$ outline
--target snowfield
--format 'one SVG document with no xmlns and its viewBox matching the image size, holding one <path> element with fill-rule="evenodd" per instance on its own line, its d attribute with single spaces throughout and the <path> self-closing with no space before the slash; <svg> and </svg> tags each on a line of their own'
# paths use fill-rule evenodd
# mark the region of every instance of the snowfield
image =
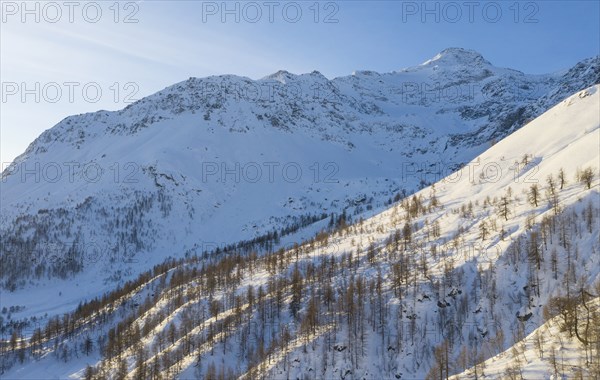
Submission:
<svg viewBox="0 0 600 380">
<path fill-rule="evenodd" d="M 3 288 L 10 290 L 3 295 L 2 306 L 20 307 L 14 318 L 45 317 L 72 310 L 80 301 L 103 294 L 170 257 L 181 258 L 244 241 L 255 241 L 246 250 L 267 251 L 312 237 L 332 215 L 346 213 L 356 221 L 388 206 L 391 200 L 407 195 L 454 172 L 490 146 L 572 93 L 600 82 L 599 57 L 583 61 L 567 71 L 545 75 L 527 75 L 511 69 L 497 68 L 474 51 L 450 47 L 423 64 L 390 73 L 359 71 L 350 76 L 330 80 L 317 72 L 299 75 L 281 71 L 257 81 L 229 75 L 185 80 L 116 112 L 103 111 L 69 117 L 42 134 L 3 174 L 0 182 Z M 265 247 L 264 241 L 277 232 L 277 239 Z"/>
<path fill-rule="evenodd" d="M 596 310 L 600 278 L 600 201 L 598 171 L 600 135 L 600 85 L 596 85 L 572 95 L 493 146 L 455 172 L 382 211 L 349 225 L 341 224 L 298 247 L 257 256 L 233 254 L 191 258 L 167 265 L 126 295 L 127 300 L 112 304 L 100 323 L 84 324 L 69 333 L 44 343 L 20 362 L 16 353 L 6 353 L 7 378 L 78 378 L 89 376 L 116 378 L 199 378 L 215 376 L 250 378 L 379 378 L 419 379 L 452 376 L 459 378 L 549 378 L 581 376 L 592 379 L 599 352 L 592 346 L 583 346 L 559 327 L 561 317 L 553 315 L 550 308 L 557 296 L 577 296 L 580 289 L 590 295 L 586 306 Z M 89 335 L 93 348 L 85 355 L 81 348 Z M 120 334 L 129 337 L 121 350 L 115 345 Z M 540 334 L 544 336 L 541 353 L 534 342 Z M 539 193 L 535 201 L 530 194 L 537 184 Z M 585 173 L 593 173 L 586 184 Z"/>
</svg>

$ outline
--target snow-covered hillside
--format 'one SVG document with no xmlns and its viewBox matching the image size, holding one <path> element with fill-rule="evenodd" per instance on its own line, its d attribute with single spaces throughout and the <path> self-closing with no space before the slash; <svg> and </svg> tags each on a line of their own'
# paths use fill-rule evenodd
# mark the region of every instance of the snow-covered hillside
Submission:
<svg viewBox="0 0 600 380">
<path fill-rule="evenodd" d="M 559 316 L 555 316 L 546 322 L 525 338 L 505 351 L 493 357 L 478 365 L 480 369 L 471 368 L 463 373 L 450 377 L 454 380 L 463 379 L 496 379 L 501 378 L 512 379 L 595 378 L 600 368 L 600 362 L 592 356 L 597 353 L 597 348 L 586 357 L 585 351 L 590 349 L 574 336 L 570 336 L 563 331 L 564 320 Z M 593 330 L 594 338 L 600 337 L 600 325 L 598 325 L 600 312 L 600 298 L 588 300 L 587 306 L 595 318 L 589 328 Z M 595 373 L 591 374 L 582 368 L 595 367 Z M 598 345 L 598 340 L 594 339 L 593 345 Z M 578 310 L 583 316 L 586 310 Z M 579 309 L 585 309 L 582 305 Z"/>
<path fill-rule="evenodd" d="M 183 81 L 116 112 L 100 112 L 69 117 L 45 132 L 2 174 L 1 189 L 2 285 L 20 297 L 20 289 L 53 301 L 55 311 L 70 310 L 83 298 L 100 294 L 171 256 L 182 257 L 247 240 L 246 250 L 268 251 L 287 242 L 295 242 L 313 234 L 323 223 L 306 228 L 316 221 L 346 212 L 350 218 L 385 206 L 392 198 L 414 191 L 459 167 L 569 94 L 599 82 L 599 58 L 586 60 L 567 71 L 546 75 L 529 75 L 513 70 L 494 67 L 476 52 L 452 47 L 419 66 L 384 74 L 363 71 L 330 80 L 317 72 L 299 75 L 281 71 L 257 81 L 229 75 Z M 33 314 L 54 311 L 36 305 L 27 305 Z M 93 286 L 71 286 L 85 282 Z"/>
<path fill-rule="evenodd" d="M 579 325 L 569 305 L 587 306 L 586 298 L 598 297 L 600 278 L 600 183 L 598 177 L 600 134 L 600 85 L 596 85 L 575 93 L 451 173 L 441 171 L 439 181 L 381 211 L 368 210 L 351 225 L 345 217 L 334 217 L 316 224 L 324 229 L 302 245 L 289 249 L 255 255 L 233 248 L 207 255 L 166 262 L 109 294 L 79 306 L 75 312 L 33 329 L 31 339 L 21 339 L 18 331 L 3 344 L 3 365 L 9 378 L 60 377 L 119 378 L 298 378 L 387 379 L 442 378 L 469 370 L 478 378 L 490 368 L 497 374 L 494 357 L 515 345 L 557 314 L 563 313 L 571 325 Z M 578 331 L 590 343 L 576 355 L 566 355 L 569 365 L 585 377 L 597 376 L 599 352 L 594 328 Z M 437 57 L 413 71 L 430 70 L 433 76 L 444 60 Z M 546 341 L 559 340 L 559 334 L 571 334 L 548 328 Z M 551 372 L 524 368 L 525 373 L 539 373 L 550 378 Z M 537 363 L 518 353 L 524 357 L 519 368 Z M 158 184 L 168 184 L 168 177 L 156 176 Z M 277 80 L 287 81 L 289 75 L 279 72 Z M 169 129 L 161 138 L 177 134 Z M 172 255 L 181 257 L 174 247 Z"/>
</svg>

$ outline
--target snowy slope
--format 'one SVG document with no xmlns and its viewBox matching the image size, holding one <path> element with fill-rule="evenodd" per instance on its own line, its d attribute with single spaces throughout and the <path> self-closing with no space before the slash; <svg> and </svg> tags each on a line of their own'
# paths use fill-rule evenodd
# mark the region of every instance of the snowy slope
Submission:
<svg viewBox="0 0 600 380">
<path fill-rule="evenodd" d="M 592 189 L 588 190 L 571 178 L 577 169 L 591 166 L 598 172 L 600 137 L 600 86 L 595 86 L 570 97 L 521 129 L 495 145 L 458 172 L 435 184 L 435 193 L 442 208 L 410 221 L 419 226 L 418 232 L 413 232 L 416 247 L 412 251 L 417 257 L 424 252 L 431 277 L 441 279 L 444 275 L 444 266 L 451 260 L 456 277 L 463 277 L 463 283 L 456 281 L 442 293 L 436 293 L 423 277 L 415 294 L 408 291 L 398 318 L 389 318 L 388 335 L 398 338 L 397 321 L 412 315 L 416 317 L 419 344 L 404 347 L 401 352 L 381 349 L 377 336 L 367 336 L 366 353 L 356 368 L 352 368 L 347 355 L 339 354 L 336 365 L 332 358 L 323 373 L 313 372 L 322 367 L 323 347 L 331 355 L 336 355 L 334 348 L 325 344 L 331 338 L 315 337 L 306 354 L 301 345 L 289 353 L 288 366 L 284 371 L 283 358 L 274 364 L 269 361 L 270 372 L 268 378 L 313 376 L 312 372 L 326 378 L 344 375 L 354 378 L 389 378 L 393 375 L 402 378 L 424 378 L 429 369 L 431 349 L 443 340 L 437 328 L 438 302 L 446 303 L 458 312 L 459 301 L 468 293 L 472 298 L 467 305 L 468 314 L 461 323 L 449 318 L 450 324 L 463 326 L 456 332 L 466 340 L 474 333 L 484 334 L 477 352 L 487 356 L 493 353 L 493 348 L 484 348 L 499 331 L 503 331 L 506 340 L 499 344 L 504 351 L 518 325 L 528 334 L 543 322 L 542 307 L 550 296 L 561 292 L 563 285 L 551 278 L 541 279 L 541 295 L 531 302 L 524 298 L 523 287 L 528 284 L 528 262 L 520 257 L 515 264 L 511 260 L 511 250 L 531 230 L 526 219 L 534 217 L 534 225 L 553 212 L 544 200 L 535 208 L 529 206 L 523 193 L 535 182 L 542 187 L 546 176 L 555 175 L 561 167 L 570 174 L 568 186 L 561 192 L 560 201 L 565 214 L 575 211 L 578 215 L 591 204 L 594 211 L 594 226 L 598 225 L 600 204 L 597 174 Z M 397 206 L 361 223 L 361 228 L 329 239 L 329 246 L 307 255 L 311 261 L 328 254 L 339 255 L 363 248 L 361 264 L 357 272 L 369 279 L 374 279 L 379 269 L 388 286 L 391 279 L 390 266 L 394 263 L 385 247 L 385 240 L 391 232 L 402 229 L 402 210 Z M 592 233 L 570 237 L 572 245 L 578 245 L 577 272 L 588 287 L 600 281 L 599 231 L 595 228 Z M 497 220 L 498 229 L 483 241 L 479 236 L 478 223 L 497 219 L 493 205 L 482 210 L 485 199 L 503 196 L 509 186 L 515 195 L 512 214 L 507 221 Z M 370 265 L 364 258 L 369 241 L 382 249 L 378 270 Z M 489 277 L 487 288 L 494 282 L 497 292 L 495 301 L 482 289 L 480 295 L 476 288 L 478 276 Z M 432 220 L 440 221 L 442 235 L 437 239 L 428 238 Z M 350 347 L 354 344 L 346 338 L 343 326 L 335 342 L 338 347 Z M 469 202 L 478 203 L 472 215 L 461 216 L 458 210 Z M 519 164 L 525 154 L 530 154 L 532 163 L 524 167 Z M 439 257 L 435 258 L 429 254 L 431 245 L 437 245 Z M 426 199 L 431 196 L 432 188 L 427 188 L 418 193 Z M 181 378 L 193 377 L 195 368 L 191 367 Z M 518 318 L 530 312 L 532 316 L 522 324 Z M 392 310 L 399 300 L 390 297 L 389 306 Z M 454 348 L 457 357 L 465 343 Z M 556 243 L 561 263 L 565 257 Z M 341 275 L 331 282 L 343 284 Z M 501 228 L 506 231 L 503 241 L 499 237 Z M 459 244 L 455 248 L 453 240 L 460 235 Z M 232 366 L 230 359 L 225 361 L 225 366 Z M 451 295 L 454 288 L 460 296 Z M 487 168 L 501 169 L 489 172 Z"/>
<path fill-rule="evenodd" d="M 594 378 L 580 369 L 585 367 L 584 345 L 574 337 L 569 337 L 561 328 L 561 316 L 556 316 L 542 325 L 517 344 L 479 365 L 483 369 L 476 378 L 482 379 L 513 378 L 536 379 L 552 379 L 585 377 Z M 451 379 L 476 379 L 474 368 L 451 377 Z M 590 301 L 588 307 L 597 310 L 600 306 L 600 299 L 596 298 Z M 596 361 L 595 366 L 600 365 Z"/>
<path fill-rule="evenodd" d="M 464 342 L 475 343 L 474 352 L 468 352 L 470 362 L 484 360 L 513 345 L 515 337 L 530 334 L 544 322 L 543 307 L 551 296 L 564 295 L 566 281 L 592 290 L 600 281 L 600 243 L 599 226 L 600 199 L 598 175 L 600 136 L 600 86 L 595 86 L 570 97 L 497 144 L 457 172 L 435 185 L 435 194 L 443 208 L 412 221 L 419 229 L 412 253 L 418 257 L 425 256 L 430 276 L 434 279 L 443 279 L 446 265 L 451 262 L 454 279 L 445 289 L 431 289 L 429 280 L 423 278 L 413 294 L 411 289 L 398 314 L 400 320 L 412 315 L 411 321 L 417 319 L 418 344 L 405 347 L 402 352 L 385 350 L 372 338 L 367 338 L 367 357 L 362 360 L 358 368 L 350 371 L 348 376 L 424 378 L 430 369 L 432 348 L 443 342 L 446 334 L 439 331 L 438 319 L 442 309 L 451 308 L 445 316 L 447 325 L 456 328 L 455 334 L 462 335 L 463 343 L 454 346 L 451 356 L 453 372 L 460 372 L 458 362 L 461 349 L 471 347 Z M 525 192 L 536 182 L 543 189 L 548 174 L 556 177 L 561 167 L 568 174 L 569 184 L 560 193 L 561 215 L 554 221 L 559 225 L 578 222 L 585 233 L 568 231 L 568 248 L 564 248 L 564 238 L 553 234 L 544 249 L 546 256 L 538 281 L 539 295 L 531 291 L 531 264 L 526 253 L 531 231 L 540 231 L 540 223 L 554 214 L 545 197 L 536 208 L 528 204 Z M 335 241 L 333 252 L 349 252 L 362 243 L 363 249 L 370 241 L 380 246 L 391 229 L 402 229 L 401 208 L 396 207 L 365 221 L 360 231 Z M 289 362 L 298 361 L 291 372 L 298 376 L 306 373 L 306 368 L 319 368 L 323 340 L 316 339 L 315 357 L 300 350 L 292 353 Z M 508 222 L 498 217 L 495 205 L 510 187 L 514 197 Z M 592 167 L 596 177 L 590 190 L 572 178 L 577 168 Z M 325 370 L 324 377 L 337 377 L 347 364 L 340 363 Z M 566 355 L 570 366 L 579 368 L 583 353 Z M 431 239 L 432 223 L 436 219 L 441 225 L 441 238 Z M 551 251 L 557 251 L 557 278 L 551 277 Z M 405 326 L 394 332 L 395 317 L 391 317 L 388 335 L 398 338 Z M 389 266 L 394 263 L 384 260 L 381 264 L 384 277 L 390 280 Z M 481 239 L 479 225 L 488 222 L 490 231 L 485 239 Z M 360 268 L 368 278 L 373 278 L 377 272 L 366 264 Z M 586 210 L 592 210 L 590 227 L 583 227 Z M 426 199 L 432 195 L 432 188 L 427 188 L 418 193 Z M 531 163 L 525 166 L 521 164 L 524 154 L 532 155 Z M 281 377 L 283 367 L 278 365 L 270 377 Z M 535 373 L 536 362 L 532 361 L 522 365 Z M 435 259 L 430 252 L 434 244 L 439 255 Z M 494 341 L 500 331 L 504 335 L 500 342 Z M 392 308 L 397 301 L 393 296 L 389 302 Z M 474 212 L 468 213 L 469 203 L 473 204 Z M 571 270 L 567 266 L 569 253 L 571 257 Z M 494 203 L 485 207 L 486 198 Z M 497 375 L 502 363 L 495 366 Z"/>
<path fill-rule="evenodd" d="M 60 349 L 49 343 L 39 359 L 26 358 L 23 364 L 15 362 L 6 374 L 10 377 L 81 377 L 86 364 L 94 365 L 97 371 L 114 377 L 120 365 L 118 359 L 99 355 L 98 350 L 83 356 L 78 349 L 85 334 L 102 337 L 120 322 L 133 331 L 143 331 L 138 348 L 128 346 L 123 352 L 125 373 L 131 376 L 156 370 L 165 376 L 185 379 L 206 376 L 213 368 L 243 378 L 424 378 L 436 364 L 434 348 L 448 341 L 452 345 L 447 351 L 452 374 L 459 373 L 508 349 L 544 324 L 543 310 L 549 299 L 565 293 L 565 287 L 594 289 L 600 280 L 599 234 L 600 206 L 598 170 L 600 134 L 600 85 L 575 93 L 448 176 L 442 173 L 437 183 L 367 219 L 289 251 L 266 255 L 262 260 L 215 256 L 207 261 L 191 259 L 174 267 L 180 274 L 166 273 L 167 285 L 157 285 L 157 280 L 144 280 L 144 285 L 131 293 L 135 304 L 119 304 L 107 322 L 83 325 L 74 336 L 60 338 Z M 304 278 L 297 318 L 292 316 L 293 289 L 282 287 L 282 311 L 268 301 L 278 296 L 270 281 L 289 278 L 294 272 Z M 550 174 L 557 184 L 560 168 L 566 173 L 566 184 L 556 189 L 556 208 L 544 194 Z M 589 187 L 574 178 L 576 172 L 591 168 L 594 175 Z M 366 298 L 348 292 L 350 285 L 365 280 Z M 529 203 L 528 193 L 536 183 L 541 191 L 537 206 Z M 329 285 L 333 288 L 334 306 L 326 306 L 323 295 Z M 564 356 L 571 366 L 578 366 L 582 353 Z M 250 300 L 244 295 L 260 287 L 267 293 Z M 321 308 L 315 327 L 311 327 L 311 309 Z M 210 291 L 211 275 L 223 281 Z M 290 332 L 291 338 L 281 347 L 282 331 Z M 235 263 L 236 269 L 220 269 L 219 264 Z M 488 368 L 501 368 L 496 359 L 491 359 Z M 540 265 L 531 254 L 533 247 L 539 252 Z M 548 340 L 558 339 L 550 327 Z M 506 215 L 502 214 L 503 198 L 507 201 Z M 197 271 L 214 264 L 206 274 Z M 397 269 L 409 275 L 396 278 Z M 482 235 L 480 225 L 487 225 L 487 233 Z M 410 239 L 403 237 L 408 226 Z M 351 315 L 349 305 L 357 307 Z"/>
<path fill-rule="evenodd" d="M 293 231 L 278 244 L 291 244 L 311 235 L 327 221 L 305 227 L 317 219 L 344 211 L 356 220 L 383 208 L 388 200 L 405 190 L 408 194 L 447 175 L 572 92 L 599 82 L 598 58 L 589 59 L 564 72 L 538 76 L 527 75 L 513 70 L 494 67 L 476 52 L 453 48 L 445 50 L 424 64 L 391 73 L 357 72 L 350 76 L 329 80 L 317 72 L 295 75 L 282 71 L 257 81 L 234 76 L 191 78 L 143 99 L 118 112 L 105 111 L 69 117 L 42 134 L 3 174 L 0 185 L 3 286 L 2 306 L 25 306 L 16 318 L 71 311 L 80 301 L 103 293 L 170 257 L 183 257 L 286 229 Z M 272 249 L 256 244 L 251 250 Z"/>
</svg>

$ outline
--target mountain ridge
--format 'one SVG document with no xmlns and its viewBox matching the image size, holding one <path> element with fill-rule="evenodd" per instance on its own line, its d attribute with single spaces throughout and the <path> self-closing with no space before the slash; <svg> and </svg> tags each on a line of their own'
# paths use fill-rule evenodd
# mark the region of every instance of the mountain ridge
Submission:
<svg viewBox="0 0 600 380">
<path fill-rule="evenodd" d="M 9 377 L 38 377 L 42 374 L 64 377 L 131 377 L 206 378 L 218 373 L 231 378 L 323 377 L 328 378 L 443 378 L 458 374 L 470 378 L 517 377 L 524 374 L 537 377 L 598 375 L 597 347 L 576 342 L 572 323 L 585 323 L 585 309 L 597 308 L 597 299 L 586 301 L 583 295 L 600 289 L 599 232 L 596 228 L 600 215 L 598 165 L 600 84 L 573 94 L 472 159 L 458 171 L 437 179 L 435 183 L 350 224 L 344 219 L 333 220 L 304 243 L 258 255 L 241 253 L 239 247 L 165 262 L 110 293 L 79 304 L 76 310 L 27 335 L 20 348 L 6 354 Z M 597 337 L 600 331 L 593 325 L 579 331 L 586 340 Z M 573 321 L 571 309 L 564 309 L 565 302 L 578 308 L 582 316 Z M 30 304 L 20 305 L 14 315 L 31 315 Z M 542 339 L 529 336 L 541 327 L 550 335 Z M 9 293 L 9 302 L 40 302 L 20 299 Z"/>
<path fill-rule="evenodd" d="M 271 233 L 280 225 L 294 226 L 296 220 L 324 213 L 340 214 L 344 211 L 359 214 L 369 207 L 378 208 L 402 191 L 411 193 L 437 177 L 440 165 L 447 174 L 464 165 L 494 142 L 503 138 L 571 93 L 600 81 L 600 57 L 586 59 L 560 75 L 532 76 L 490 66 L 474 74 L 467 64 L 449 65 L 450 75 L 430 65 L 413 72 L 347 76 L 329 80 L 319 73 L 294 75 L 282 71 L 286 84 L 274 79 L 257 80 L 229 75 L 187 79 L 142 99 L 117 112 L 102 111 L 69 117 L 40 135 L 1 177 L 2 216 L 0 230 L 5 237 L 4 249 L 11 252 L 27 247 L 30 252 L 44 251 L 43 244 L 91 241 L 115 251 L 115 257 L 143 257 L 148 263 L 161 261 L 173 238 L 179 245 L 175 252 L 191 251 L 200 242 L 230 243 Z M 276 184 L 268 181 L 274 163 L 287 170 L 300 168 L 302 173 L 297 183 L 289 181 L 289 173 L 277 172 Z M 47 212 L 58 213 L 72 229 L 64 236 L 47 220 Z M 112 208 L 138 216 L 136 231 L 129 231 Z M 257 185 L 244 177 L 258 166 L 262 171 Z M 31 263 L 28 255 L 10 284 L 32 275 L 17 275 Z M 31 241 L 31 233 L 46 235 L 40 238 L 42 248 Z M 49 181 L 57 165 L 62 172 L 57 181 Z M 254 203 L 261 205 L 259 214 L 249 208 Z M 107 279 L 114 265 L 105 262 Z M 92 181 L 98 167 L 100 180 Z M 116 240 L 114 226 L 121 228 Z"/>
<path fill-rule="evenodd" d="M 300 86 L 303 91 L 296 95 L 298 100 L 334 101 L 338 99 L 336 95 L 336 82 L 350 82 L 356 75 L 337 77 L 330 80 L 315 71 L 305 74 L 292 74 L 284 69 L 256 81 L 249 78 L 235 75 L 220 75 L 201 78 L 193 77 L 177 83 L 137 101 L 118 111 L 102 111 L 70 116 L 58 123 L 55 127 L 79 118 L 90 119 L 102 119 L 114 113 L 127 115 L 127 111 L 139 107 L 150 101 L 164 103 L 166 98 L 180 96 L 187 91 L 193 92 L 200 101 L 213 97 L 221 98 L 233 95 L 237 100 L 246 98 L 252 101 L 269 103 L 273 101 L 273 93 L 267 89 L 262 90 L 257 97 L 254 93 L 250 95 L 246 91 L 255 89 L 254 83 L 262 83 L 274 80 L 284 86 L 287 82 L 273 78 L 282 76 L 295 85 L 307 76 L 320 78 L 320 85 L 324 78 L 326 84 L 333 86 L 327 94 L 325 87 L 312 89 Z M 549 101 L 557 102 L 569 94 L 600 82 L 599 56 L 582 60 L 569 69 L 550 74 L 536 75 L 528 75 L 532 77 L 546 77 L 557 76 L 561 90 L 555 90 L 553 95 L 540 94 L 540 88 L 520 88 L 516 85 L 498 82 L 489 84 L 480 91 L 485 99 L 490 100 L 502 92 L 510 92 L 515 98 L 542 95 L 540 101 L 546 96 L 550 96 Z M 472 76 L 472 60 L 485 66 L 494 67 L 476 51 L 459 48 L 448 48 L 420 65 L 411 67 L 405 70 L 422 70 L 450 54 L 450 61 L 443 62 L 450 69 L 465 65 L 469 68 L 468 75 Z M 399 84 L 412 85 L 405 89 L 406 96 L 420 95 L 422 99 L 427 97 L 428 91 L 437 100 L 444 88 L 437 89 L 432 82 L 430 88 L 414 88 L 413 83 L 426 87 L 430 84 L 423 80 L 418 82 L 406 81 Z M 378 73 L 371 71 L 357 71 L 380 77 L 401 75 L 404 71 L 384 73 Z M 453 79 L 448 87 L 458 90 L 465 79 Z M 138 125 L 147 122 L 153 123 L 158 115 L 153 115 L 146 119 L 149 115 L 136 121 Z M 200 108 L 198 103 L 178 104 L 193 110 Z M 49 138 L 45 136 L 52 128 L 41 134 L 39 138 Z M 209 107 L 220 106 L 213 103 L 205 103 Z M 486 71 L 482 79 L 492 74 Z M 24 154 L 31 151 L 33 147 L 29 146 Z M 534 110 L 528 110 L 530 118 L 533 114 Z M 528 76 L 521 72 L 515 71 L 521 76 Z M 548 102 L 544 102 L 543 106 L 548 107 Z M 458 71 L 465 71 L 463 66 Z M 18 156 L 14 161 L 21 161 Z M 451 59 L 459 57 L 455 62 Z M 145 113 L 151 113 L 148 108 Z M 351 104 L 359 103 L 355 100 Z"/>
</svg>

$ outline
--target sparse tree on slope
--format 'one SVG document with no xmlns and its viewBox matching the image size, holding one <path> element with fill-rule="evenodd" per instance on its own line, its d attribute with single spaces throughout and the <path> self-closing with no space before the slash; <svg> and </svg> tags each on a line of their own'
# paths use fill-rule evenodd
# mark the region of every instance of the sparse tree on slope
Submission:
<svg viewBox="0 0 600 380">
<path fill-rule="evenodd" d="M 487 237 L 488 235 L 488 229 L 486 221 L 482 221 L 479 226 L 479 236 L 483 242 Z"/>
<path fill-rule="evenodd" d="M 591 189 L 591 186 L 595 175 L 594 170 L 592 167 L 588 167 L 580 172 L 579 174 L 580 182 L 584 184 L 586 184 L 585 185 L 587 189 Z"/>
<path fill-rule="evenodd" d="M 505 196 L 501 197 L 497 205 L 497 211 L 499 216 L 505 219 L 505 221 L 508 221 L 508 217 L 510 214 L 510 199 L 508 196 Z"/>
<path fill-rule="evenodd" d="M 566 176 L 563 168 L 560 168 L 559 171 L 558 175 L 559 187 L 560 190 L 563 190 L 564 187 L 567 183 Z"/>
<path fill-rule="evenodd" d="M 537 184 L 532 184 L 529 190 L 528 195 L 528 199 L 529 203 L 533 206 L 538 207 L 538 202 L 540 194 L 539 192 L 539 188 Z"/>
</svg>

